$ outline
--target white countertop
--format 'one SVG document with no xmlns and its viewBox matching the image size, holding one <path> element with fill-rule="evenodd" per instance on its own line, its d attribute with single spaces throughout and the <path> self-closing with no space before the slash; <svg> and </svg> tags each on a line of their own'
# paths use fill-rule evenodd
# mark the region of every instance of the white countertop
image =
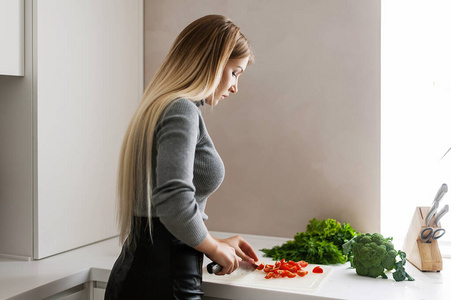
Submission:
<svg viewBox="0 0 451 300">
<path fill-rule="evenodd" d="M 276 299 L 363 299 L 429 299 L 440 300 L 449 299 L 451 292 L 450 259 L 443 259 L 443 272 L 422 272 L 407 262 L 406 271 L 417 280 L 413 282 L 395 282 L 388 273 L 389 279 L 376 279 L 358 276 L 354 269 L 350 269 L 348 264 L 332 266 L 332 270 L 317 289 L 313 291 L 287 291 L 283 292 L 270 289 L 241 286 L 232 284 L 226 280 L 222 284 L 220 280 L 211 281 L 204 279 L 203 288 L 207 296 L 231 299 Z M 0 260 L 0 299 L 38 299 L 49 296 L 87 281 L 106 281 L 110 270 L 120 252 L 120 246 L 117 239 L 114 238 L 37 261 L 26 261 Z M 257 250 L 263 248 L 268 248 L 281 243 L 289 239 L 249 235 L 241 235 Z M 213 236 L 220 238 L 235 235 L 230 233 L 212 232 Z M 210 261 L 206 258 L 203 265 L 207 265 Z M 258 252 L 259 257 L 263 258 L 262 253 Z"/>
</svg>

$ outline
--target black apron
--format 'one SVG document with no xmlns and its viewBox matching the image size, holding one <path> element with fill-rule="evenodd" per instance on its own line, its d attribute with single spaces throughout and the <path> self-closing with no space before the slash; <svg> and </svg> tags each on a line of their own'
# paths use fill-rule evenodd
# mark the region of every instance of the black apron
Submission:
<svg viewBox="0 0 451 300">
<path fill-rule="evenodd" d="M 152 241 L 150 237 L 147 218 L 134 217 L 138 225 L 129 238 L 130 242 L 128 246 L 124 245 L 121 253 L 114 265 L 107 284 L 105 296 L 106 300 L 127 299 L 155 299 L 160 300 L 185 299 L 190 300 L 201 299 L 203 293 L 201 289 L 202 277 L 203 253 L 185 244 L 173 236 L 157 218 L 152 218 Z"/>
</svg>

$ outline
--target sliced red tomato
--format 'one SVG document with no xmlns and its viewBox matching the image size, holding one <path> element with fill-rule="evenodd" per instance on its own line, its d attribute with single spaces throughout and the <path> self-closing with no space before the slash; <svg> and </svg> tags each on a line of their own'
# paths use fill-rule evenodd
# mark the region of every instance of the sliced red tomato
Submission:
<svg viewBox="0 0 451 300">
<path fill-rule="evenodd" d="M 268 272 L 265 277 L 267 279 L 269 279 L 273 277 L 274 273 L 272 272 Z"/>
<path fill-rule="evenodd" d="M 283 270 L 289 270 L 291 266 L 287 264 L 284 264 L 280 266 L 280 269 Z"/>
<path fill-rule="evenodd" d="M 289 271 L 287 271 L 286 274 L 287 277 L 292 278 L 296 277 L 296 274 Z"/>
<path fill-rule="evenodd" d="M 304 261 L 300 261 L 296 262 L 291 260 L 289 261 L 283 260 L 277 261 L 273 264 L 265 264 L 261 263 L 257 268 L 258 270 L 262 270 L 267 273 L 265 277 L 266 279 L 282 277 L 283 278 L 287 277 L 290 278 L 296 277 L 296 274 L 302 277 L 307 275 L 308 271 L 301 269 L 309 265 Z"/>
<path fill-rule="evenodd" d="M 302 267 L 300 268 L 304 268 L 308 266 L 308 263 L 302 260 L 297 263 Z"/>
<path fill-rule="evenodd" d="M 317 266 L 311 271 L 314 273 L 323 273 L 323 269 L 321 267 Z"/>
</svg>

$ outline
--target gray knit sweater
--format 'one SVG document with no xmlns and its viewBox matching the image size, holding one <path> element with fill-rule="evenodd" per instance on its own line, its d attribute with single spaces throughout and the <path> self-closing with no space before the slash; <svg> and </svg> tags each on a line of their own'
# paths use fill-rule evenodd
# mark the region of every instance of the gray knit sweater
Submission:
<svg viewBox="0 0 451 300">
<path fill-rule="evenodd" d="M 204 222 L 208 218 L 204 211 L 208 197 L 219 187 L 223 180 L 225 171 L 223 163 L 207 131 L 199 106 L 204 104 L 204 101 L 195 102 L 185 99 L 177 99 L 164 113 L 155 129 L 152 163 L 153 188 L 151 202 L 151 209 L 152 217 L 157 217 L 174 236 L 188 245 L 194 247 L 198 245 L 205 239 L 208 232 Z M 140 215 L 145 216 L 146 212 L 142 211 Z"/>
</svg>

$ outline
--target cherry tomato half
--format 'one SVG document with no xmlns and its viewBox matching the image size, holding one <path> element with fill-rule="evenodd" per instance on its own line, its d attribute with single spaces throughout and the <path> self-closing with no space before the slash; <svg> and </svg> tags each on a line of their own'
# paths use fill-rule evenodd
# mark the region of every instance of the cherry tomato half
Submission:
<svg viewBox="0 0 451 300">
<path fill-rule="evenodd" d="M 307 267 L 308 265 L 308 263 L 302 260 L 297 263 L 303 268 Z"/>
<path fill-rule="evenodd" d="M 323 273 L 323 269 L 321 267 L 317 266 L 311 271 L 314 273 Z"/>
<path fill-rule="evenodd" d="M 308 263 L 302 260 L 297 262 L 291 260 L 289 261 L 283 260 L 277 261 L 273 264 L 261 264 L 256 268 L 259 270 L 263 270 L 266 274 L 265 279 L 276 278 L 280 277 L 285 278 L 285 277 L 292 278 L 296 277 L 296 274 L 301 277 L 303 277 L 308 274 L 308 271 L 301 269 L 309 265 Z M 316 273 L 321 272 L 322 274 L 322 268 L 320 272 L 317 268 L 312 271 Z"/>
</svg>

